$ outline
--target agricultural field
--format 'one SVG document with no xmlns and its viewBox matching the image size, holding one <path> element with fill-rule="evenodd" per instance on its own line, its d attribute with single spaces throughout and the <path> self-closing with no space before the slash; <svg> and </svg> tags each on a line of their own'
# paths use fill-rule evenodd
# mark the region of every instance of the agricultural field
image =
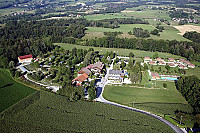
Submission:
<svg viewBox="0 0 200 133">
<path fill-rule="evenodd" d="M 0 112 L 1 112 L 14 104 L 22 99 L 26 97 L 34 92 L 36 91 L 31 88 L 17 82 L 12 79 L 9 72 L 8 71 L 4 69 L 0 69 Z"/>
<path fill-rule="evenodd" d="M 133 85 L 135 84 L 121 87 L 123 86 L 107 86 L 105 87 L 103 95 L 107 100 L 119 103 L 124 105 L 131 106 L 133 101 L 135 103 L 135 107 L 144 110 L 157 114 L 163 115 L 166 114 L 174 115 L 174 112 L 177 110 L 191 113 L 192 109 L 191 108 L 187 103 L 186 101 L 178 91 L 177 91 L 173 82 L 156 81 L 156 85 L 155 82 L 152 82 L 154 87 L 150 88 L 144 87 Z M 162 88 L 163 83 L 167 83 L 167 88 Z"/>
<path fill-rule="evenodd" d="M 173 132 L 173 130 L 158 120 L 152 117 L 136 112 L 135 112 L 114 106 L 102 103 L 81 101 L 73 102 L 68 101 L 66 97 L 53 94 L 46 92 L 40 91 L 42 92 L 37 92 L 20 102 L 8 110 L 0 114 L 0 132 L 22 132 L 27 131 L 38 132 L 93 132 L 142 132 L 152 132 L 156 133 L 163 132 Z"/>
</svg>

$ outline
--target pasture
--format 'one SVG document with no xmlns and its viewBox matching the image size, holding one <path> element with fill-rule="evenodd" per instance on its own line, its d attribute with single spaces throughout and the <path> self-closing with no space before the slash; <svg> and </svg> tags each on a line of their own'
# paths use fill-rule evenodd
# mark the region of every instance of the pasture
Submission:
<svg viewBox="0 0 200 133">
<path fill-rule="evenodd" d="M 34 92 L 36 91 L 31 88 L 17 82 L 12 79 L 9 72 L 8 71 L 4 69 L 0 69 L 0 112 L 1 112 L 17 102 L 26 97 Z"/>
<path fill-rule="evenodd" d="M 102 103 L 81 101 L 73 102 L 68 101 L 66 97 L 41 91 L 40 93 L 38 92 L 30 96 L 0 115 L 0 132 L 24 132 L 28 131 L 37 132 L 83 132 L 95 132 L 99 133 L 104 132 L 148 132 L 157 133 L 164 132 L 173 132 L 173 130 L 158 120 L 152 117 L 136 112 L 135 112 L 114 106 Z"/>
</svg>

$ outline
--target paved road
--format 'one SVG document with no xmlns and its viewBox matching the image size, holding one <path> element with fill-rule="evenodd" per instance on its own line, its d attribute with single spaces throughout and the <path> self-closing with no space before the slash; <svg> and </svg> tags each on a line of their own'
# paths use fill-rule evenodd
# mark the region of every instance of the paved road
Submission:
<svg viewBox="0 0 200 133">
<path fill-rule="evenodd" d="M 185 132 L 178 127 L 174 125 L 170 122 L 166 120 L 161 117 L 154 114 L 152 114 L 148 112 L 141 110 L 130 107 L 116 103 L 109 101 L 103 98 L 103 94 L 102 96 L 106 83 L 108 78 L 109 70 L 112 70 L 113 68 L 113 62 L 110 67 L 110 68 L 107 69 L 107 75 L 106 73 L 105 78 L 102 78 L 101 82 L 97 84 L 100 87 L 102 87 L 102 91 L 99 97 L 94 100 L 105 103 L 116 106 L 130 110 L 142 113 L 146 115 L 152 116 L 153 117 L 161 121 L 167 125 L 171 128 L 177 133 L 183 133 Z"/>
</svg>

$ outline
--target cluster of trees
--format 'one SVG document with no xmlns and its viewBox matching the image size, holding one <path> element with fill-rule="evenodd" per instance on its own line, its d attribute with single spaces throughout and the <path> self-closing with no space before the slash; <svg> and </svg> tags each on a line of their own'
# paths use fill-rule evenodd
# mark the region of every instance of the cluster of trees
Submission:
<svg viewBox="0 0 200 133">
<path fill-rule="evenodd" d="M 133 32 L 131 32 L 131 31 L 127 33 L 130 35 L 135 35 L 136 37 L 140 37 L 145 38 L 150 37 L 150 34 L 148 30 L 144 30 L 141 28 L 133 28 Z"/>
<path fill-rule="evenodd" d="M 129 65 L 131 71 L 132 71 L 130 75 L 131 81 L 133 83 L 140 83 L 142 79 L 142 72 L 141 72 L 143 68 L 140 63 L 141 62 L 137 62 L 137 64 L 136 62 L 134 66 L 131 66 Z M 133 61 L 130 57 L 130 62 Z"/>
<path fill-rule="evenodd" d="M 193 31 L 191 32 L 187 32 L 182 36 L 188 39 L 194 41 L 192 42 L 200 43 L 200 33 L 195 32 L 197 31 Z"/>
<path fill-rule="evenodd" d="M 99 27 L 110 28 L 115 29 L 113 28 L 118 28 L 120 27 L 119 24 L 149 24 L 148 21 L 141 19 L 125 18 L 115 18 L 113 19 L 107 19 L 95 21 L 90 21 L 89 23 L 91 24 L 88 26 L 95 27 Z"/>
<path fill-rule="evenodd" d="M 115 37 L 121 34 L 123 34 L 123 32 L 119 32 L 115 31 L 117 32 L 104 32 L 104 35 L 109 36 L 114 36 Z"/>
<path fill-rule="evenodd" d="M 188 18 L 189 14 L 188 16 L 188 13 L 183 12 L 183 10 L 175 10 L 168 12 L 171 14 L 169 16 L 172 18 Z"/>
<path fill-rule="evenodd" d="M 184 42 L 182 41 L 180 42 L 176 40 L 170 40 L 172 41 L 166 40 L 156 40 L 150 39 L 132 38 L 128 39 L 128 38 L 107 37 L 101 37 L 103 38 L 99 38 L 88 40 L 86 40 L 85 45 L 88 46 L 102 47 L 111 48 L 118 48 L 135 49 L 148 51 L 157 52 L 155 51 L 171 53 L 172 54 L 182 56 L 188 59 L 189 60 L 193 60 L 200 61 L 200 44 L 191 42 Z"/>
<path fill-rule="evenodd" d="M 156 26 L 157 24 L 156 28 L 160 31 L 158 32 L 162 32 L 164 29 L 164 27 L 159 25 L 161 25 L 161 23 L 157 23 Z"/>
<path fill-rule="evenodd" d="M 193 108 L 194 109 L 194 113 L 198 114 L 199 112 L 200 114 L 200 80 L 195 76 L 190 76 L 186 77 L 182 77 L 177 81 L 176 85 L 178 92 L 179 90 L 188 102 Z"/>
</svg>

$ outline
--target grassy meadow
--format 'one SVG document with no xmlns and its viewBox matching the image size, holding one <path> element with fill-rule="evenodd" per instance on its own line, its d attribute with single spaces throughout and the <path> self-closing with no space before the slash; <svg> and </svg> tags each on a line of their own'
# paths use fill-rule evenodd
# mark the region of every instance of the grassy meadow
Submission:
<svg viewBox="0 0 200 133">
<path fill-rule="evenodd" d="M 36 91 L 29 87 L 28 87 L 17 82 L 12 79 L 9 72 L 4 69 L 0 69 L 0 112 L 1 112 L 12 105 L 24 98 L 33 93 L 34 92 Z"/>
<path fill-rule="evenodd" d="M 90 132 L 95 132 L 99 133 L 104 132 L 148 132 L 156 133 L 165 132 L 173 132 L 173 130 L 165 124 L 154 118 L 140 113 L 110 105 L 102 103 L 81 101 L 73 102 L 68 101 L 66 97 L 53 94 L 46 92 L 41 91 L 40 93 L 37 92 L 20 102 L 26 103 L 26 106 L 24 108 L 24 104 L 19 103 L 14 106 L 8 110 L 0 114 L 0 132 L 24 132 L 28 131 L 37 132 Z"/>
</svg>

